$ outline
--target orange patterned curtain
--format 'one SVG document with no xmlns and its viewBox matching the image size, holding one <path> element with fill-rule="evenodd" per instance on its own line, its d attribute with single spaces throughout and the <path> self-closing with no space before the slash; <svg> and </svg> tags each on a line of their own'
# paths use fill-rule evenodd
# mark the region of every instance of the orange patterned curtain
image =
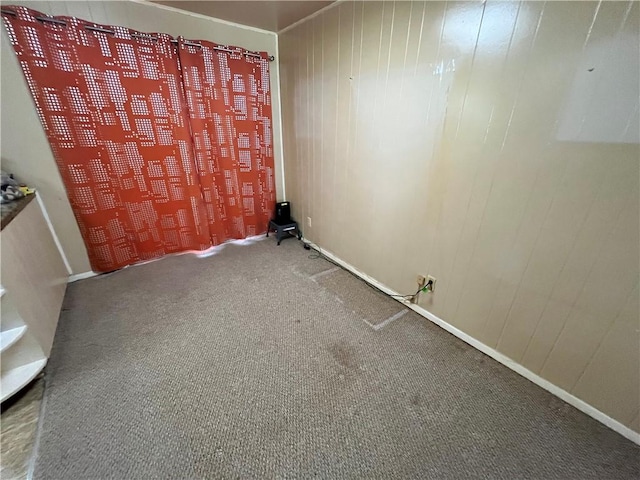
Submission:
<svg viewBox="0 0 640 480">
<path fill-rule="evenodd" d="M 9 36 L 34 99 L 37 111 L 48 138 L 88 251 L 93 270 L 101 273 L 168 254 L 191 250 L 202 250 L 231 238 L 239 238 L 263 232 L 275 199 L 273 180 L 268 65 L 264 56 L 251 61 L 228 61 L 226 75 L 211 83 L 208 73 L 191 73 L 191 78 L 201 80 L 210 90 L 199 90 L 200 94 L 216 93 L 224 102 L 210 102 L 197 99 L 199 84 L 183 85 L 178 43 L 166 34 L 144 34 L 121 27 L 104 26 L 69 17 L 49 17 L 26 8 L 2 6 L 3 16 Z M 251 117 L 236 114 L 235 101 L 251 108 Z M 233 93 L 241 83 L 246 86 L 244 103 Z M 223 119 L 224 131 L 217 127 L 218 119 Z M 194 53 L 184 57 L 195 62 Z"/>
<path fill-rule="evenodd" d="M 242 49 L 226 47 L 203 41 L 195 43 L 180 38 L 179 52 L 183 73 L 183 80 L 189 113 L 199 177 L 207 209 L 207 216 L 214 245 L 229 239 L 238 239 L 264 232 L 274 209 L 275 197 L 273 161 L 269 67 L 267 53 L 255 54 Z"/>
</svg>

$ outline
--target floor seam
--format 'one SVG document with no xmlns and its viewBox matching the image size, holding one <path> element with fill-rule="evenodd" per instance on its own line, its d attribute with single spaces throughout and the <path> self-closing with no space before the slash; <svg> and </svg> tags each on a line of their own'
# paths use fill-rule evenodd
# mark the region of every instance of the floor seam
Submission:
<svg viewBox="0 0 640 480">
<path fill-rule="evenodd" d="M 310 276 L 309 278 L 314 281 L 318 278 L 328 275 L 329 275 L 342 269 L 340 268 L 342 267 L 336 267 L 331 269 L 320 272 Z"/>
<path fill-rule="evenodd" d="M 378 331 L 382 329 L 396 320 L 397 320 L 402 317 L 409 312 L 405 309 L 398 312 L 377 325 L 372 325 L 370 324 L 374 330 Z"/>
<path fill-rule="evenodd" d="M 404 309 L 389 317 L 380 323 L 376 324 L 371 323 L 365 317 L 360 319 L 368 326 L 375 331 L 379 331 L 391 323 L 405 315 L 410 310 Z M 333 268 L 319 272 L 308 277 L 312 281 L 317 283 L 317 279 L 326 276 L 344 269 L 338 266 Z M 330 292 L 337 302 L 344 304 L 344 302 L 339 296 L 332 292 Z"/>
</svg>

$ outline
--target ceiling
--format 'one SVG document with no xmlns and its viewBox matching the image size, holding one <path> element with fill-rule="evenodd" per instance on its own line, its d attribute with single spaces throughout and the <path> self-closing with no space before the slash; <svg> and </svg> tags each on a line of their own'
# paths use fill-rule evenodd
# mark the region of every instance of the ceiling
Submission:
<svg viewBox="0 0 640 480">
<path fill-rule="evenodd" d="M 252 1 L 180 1 L 152 0 L 156 3 L 228 21 L 259 28 L 270 31 L 278 32 L 313 13 L 333 3 L 333 1 L 274 1 L 268 0 Z"/>
</svg>

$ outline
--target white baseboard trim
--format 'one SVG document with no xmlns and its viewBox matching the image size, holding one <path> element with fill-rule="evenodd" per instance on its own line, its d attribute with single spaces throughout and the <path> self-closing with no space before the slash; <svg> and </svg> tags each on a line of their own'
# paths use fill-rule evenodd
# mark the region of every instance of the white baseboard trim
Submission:
<svg viewBox="0 0 640 480">
<path fill-rule="evenodd" d="M 84 279 L 93 277 L 98 275 L 98 273 L 91 271 L 87 272 L 86 272 L 78 274 L 73 274 L 68 277 L 68 279 L 67 283 L 72 283 L 76 281 Z"/>
<path fill-rule="evenodd" d="M 420 306 L 402 299 L 391 297 L 409 308 L 485 354 L 564 401 L 615 431 L 640 446 L 640 433 L 636 432 L 577 397 L 548 381 L 501 353 L 462 331 Z M 327 250 L 322 249 L 322 254 L 341 266 L 374 286 L 389 295 L 400 295 L 397 292 L 357 269 Z M 303 240 L 317 250 L 321 248 L 307 239 Z"/>
</svg>

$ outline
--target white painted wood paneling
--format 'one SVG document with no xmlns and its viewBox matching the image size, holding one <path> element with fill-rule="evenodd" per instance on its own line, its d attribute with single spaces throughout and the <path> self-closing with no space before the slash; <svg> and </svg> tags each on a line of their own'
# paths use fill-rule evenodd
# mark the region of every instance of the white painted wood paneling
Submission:
<svg viewBox="0 0 640 480">
<path fill-rule="evenodd" d="M 343 2 L 280 35 L 283 122 L 287 192 L 296 218 L 305 226 L 305 236 L 356 268 L 398 292 L 413 292 L 417 274 L 430 274 L 438 278 L 436 293 L 421 296 L 420 307 L 526 370 L 638 432 L 640 402 L 640 329 L 638 324 L 640 145 L 630 131 L 637 123 L 640 90 L 638 76 L 640 3 L 634 2 Z"/>
</svg>

